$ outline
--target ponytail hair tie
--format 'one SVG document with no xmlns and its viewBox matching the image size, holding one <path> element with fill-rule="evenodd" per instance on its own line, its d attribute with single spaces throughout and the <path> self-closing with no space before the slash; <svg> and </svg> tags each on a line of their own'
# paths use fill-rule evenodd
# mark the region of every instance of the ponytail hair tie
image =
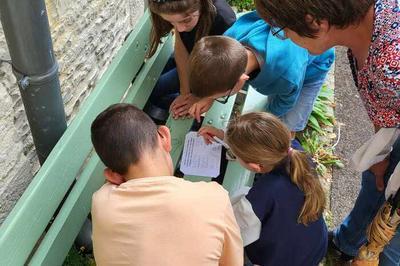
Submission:
<svg viewBox="0 0 400 266">
<path fill-rule="evenodd" d="M 291 156 L 293 152 L 293 148 L 291 147 L 289 147 L 288 152 L 288 156 L 290 157 Z"/>
</svg>

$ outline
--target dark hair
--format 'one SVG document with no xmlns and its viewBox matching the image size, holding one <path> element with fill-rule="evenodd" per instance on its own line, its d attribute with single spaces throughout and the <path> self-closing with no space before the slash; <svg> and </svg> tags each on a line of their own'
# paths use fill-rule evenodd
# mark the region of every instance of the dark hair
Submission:
<svg viewBox="0 0 400 266">
<path fill-rule="evenodd" d="M 129 165 L 137 163 L 142 155 L 143 151 L 151 150 L 157 146 L 157 127 L 153 121 L 140 109 L 130 104 L 126 104 L 118 103 L 110 106 L 96 117 L 91 126 L 91 139 L 94 147 L 97 153 L 104 164 L 113 171 L 123 175 L 127 172 Z"/>
<path fill-rule="evenodd" d="M 314 38 L 316 37 L 317 29 L 311 27 L 312 21 L 307 21 L 305 16 L 309 15 L 316 21 L 327 20 L 330 26 L 334 26 L 342 29 L 350 25 L 360 23 L 365 16 L 369 9 L 374 4 L 375 0 L 255 0 L 255 3 L 257 11 L 263 19 L 273 26 L 280 27 L 285 27 L 295 32 L 299 35 L 305 37 Z"/>
<path fill-rule="evenodd" d="M 197 28 L 195 41 L 199 40 L 200 38 L 209 34 L 213 22 L 216 15 L 216 9 L 211 0 L 180 0 L 157 2 L 152 0 L 148 0 L 149 8 L 151 12 L 152 24 L 152 28 L 150 36 L 150 48 L 147 57 L 150 57 L 154 55 L 160 43 L 162 43 L 161 39 L 169 34 L 173 28 L 171 24 L 163 19 L 159 14 L 170 14 L 189 13 L 199 11 L 200 13 L 199 21 L 196 27 Z"/>
<path fill-rule="evenodd" d="M 207 36 L 198 41 L 194 47 L 189 58 L 189 86 L 193 94 L 198 97 L 207 97 L 217 93 L 225 92 L 233 88 L 243 73 L 245 73 L 247 62 L 247 55 L 246 48 L 239 42 L 232 38 L 224 36 Z"/>
</svg>

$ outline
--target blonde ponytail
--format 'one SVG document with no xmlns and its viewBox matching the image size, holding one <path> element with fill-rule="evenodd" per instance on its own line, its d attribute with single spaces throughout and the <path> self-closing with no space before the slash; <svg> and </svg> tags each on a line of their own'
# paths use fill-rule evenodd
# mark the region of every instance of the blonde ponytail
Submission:
<svg viewBox="0 0 400 266">
<path fill-rule="evenodd" d="M 293 150 L 289 152 L 290 166 L 290 173 L 291 181 L 304 193 L 305 199 L 302 208 L 298 217 L 298 222 L 306 225 L 311 222 L 315 221 L 321 216 L 323 211 L 325 207 L 326 201 L 325 195 L 322 187 L 315 172 L 311 169 L 309 160 L 306 154 L 300 151 Z"/>
</svg>

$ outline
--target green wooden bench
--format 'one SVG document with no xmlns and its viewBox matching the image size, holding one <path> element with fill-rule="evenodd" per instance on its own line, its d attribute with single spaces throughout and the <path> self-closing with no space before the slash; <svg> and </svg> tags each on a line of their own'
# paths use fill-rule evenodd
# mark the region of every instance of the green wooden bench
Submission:
<svg viewBox="0 0 400 266">
<path fill-rule="evenodd" d="M 95 117 L 103 110 L 111 104 L 119 102 L 132 103 L 139 107 L 143 108 L 164 66 L 172 52 L 172 37 L 166 38 L 163 45 L 151 59 L 145 60 L 151 24 L 148 12 L 146 12 L 113 60 L 93 91 L 84 103 L 76 116 L 10 214 L 0 228 L 0 266 L 35 265 L 61 265 L 65 258 L 90 211 L 92 194 L 104 183 L 103 171 L 104 166 L 93 150 L 90 139 L 90 126 Z M 179 120 L 170 119 L 166 122 L 172 133 L 173 149 L 171 153 L 175 167 L 177 166 L 183 149 L 184 137 L 192 125 L 193 119 Z M 234 190 L 245 184 L 252 185 L 252 175 L 234 162 L 229 162 L 223 185 L 230 191 Z M 231 97 L 228 103 L 224 105 L 215 103 L 205 117 L 204 123 L 213 125 L 220 128 L 226 126 L 232 110 L 235 97 Z M 243 111 L 259 110 L 265 103 L 265 98 L 249 88 L 247 97 L 243 107 Z M 202 177 L 188 176 L 184 178 L 195 181 L 210 179 Z"/>
</svg>

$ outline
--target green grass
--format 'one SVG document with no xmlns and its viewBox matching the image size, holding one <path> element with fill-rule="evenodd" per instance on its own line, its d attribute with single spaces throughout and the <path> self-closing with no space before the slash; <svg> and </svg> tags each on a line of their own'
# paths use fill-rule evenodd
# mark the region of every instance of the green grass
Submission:
<svg viewBox="0 0 400 266">
<path fill-rule="evenodd" d="M 74 247 L 72 247 L 67 256 L 63 264 L 63 266 L 94 266 L 96 265 L 94 260 L 91 256 L 83 254 L 83 253 L 79 251 Z"/>
<path fill-rule="evenodd" d="M 253 10 L 255 9 L 254 3 L 253 0 L 228 0 L 228 3 L 232 6 L 236 7 L 238 12 Z"/>
</svg>

